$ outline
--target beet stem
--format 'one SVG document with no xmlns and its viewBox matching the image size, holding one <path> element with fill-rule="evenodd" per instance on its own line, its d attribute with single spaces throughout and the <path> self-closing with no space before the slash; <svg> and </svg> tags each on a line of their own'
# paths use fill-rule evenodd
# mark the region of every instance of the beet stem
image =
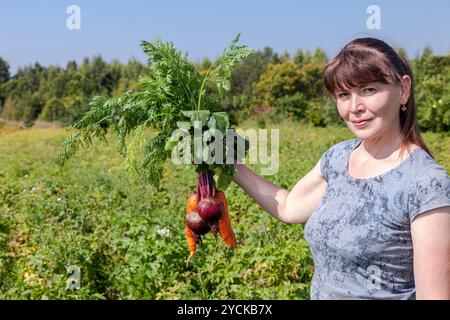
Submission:
<svg viewBox="0 0 450 320">
<path fill-rule="evenodd" d="M 211 170 L 207 170 L 202 172 L 198 174 L 197 191 L 197 199 L 199 203 L 203 198 L 214 197 L 215 197 L 217 191 L 214 178 L 213 176 L 213 172 Z"/>
</svg>

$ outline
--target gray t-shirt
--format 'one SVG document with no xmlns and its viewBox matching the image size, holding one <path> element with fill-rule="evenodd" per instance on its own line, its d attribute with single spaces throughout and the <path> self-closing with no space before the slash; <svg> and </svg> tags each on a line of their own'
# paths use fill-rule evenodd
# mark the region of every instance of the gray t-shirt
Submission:
<svg viewBox="0 0 450 320">
<path fill-rule="evenodd" d="M 348 172 L 348 161 L 350 153 L 359 145 L 361 139 L 352 139 L 336 144 L 325 152 L 320 161 L 321 173 L 328 185 L 319 205 L 311 215 L 305 226 L 304 233 L 305 239 L 309 243 L 315 267 L 311 288 L 311 299 L 415 299 L 415 287 L 413 269 L 413 249 L 410 228 L 411 223 L 416 216 L 429 210 L 450 205 L 450 179 L 445 169 L 438 164 L 421 148 L 417 148 L 398 166 L 379 176 L 367 179 L 354 179 Z"/>
</svg>

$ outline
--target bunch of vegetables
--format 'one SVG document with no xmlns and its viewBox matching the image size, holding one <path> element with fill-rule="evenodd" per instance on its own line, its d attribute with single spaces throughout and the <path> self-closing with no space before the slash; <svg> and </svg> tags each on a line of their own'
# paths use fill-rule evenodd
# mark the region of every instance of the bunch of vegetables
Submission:
<svg viewBox="0 0 450 320">
<path fill-rule="evenodd" d="M 197 193 L 190 196 L 187 203 L 186 212 L 186 221 L 185 232 L 190 252 L 189 259 L 195 254 L 197 245 L 201 243 L 201 236 L 212 230 L 215 236 L 219 234 L 229 248 L 236 248 L 237 244 L 235 235 L 231 226 L 226 199 L 224 192 L 216 189 L 215 182 L 213 178 L 212 171 L 204 171 L 198 175 L 198 184 Z"/>
<path fill-rule="evenodd" d="M 225 112 L 212 112 L 219 109 L 219 101 L 206 93 L 206 82 L 213 82 L 221 97 L 230 87 L 231 69 L 252 51 L 245 46 L 238 44 L 239 33 L 224 50 L 221 56 L 215 60 L 204 75 L 200 75 L 188 61 L 186 55 L 175 49 L 171 42 L 163 42 L 159 38 L 152 42 L 143 41 L 141 45 L 148 58 L 150 72 L 139 77 L 139 90 L 129 91 L 117 97 L 110 98 L 98 96 L 91 101 L 89 111 L 84 114 L 82 118 L 68 128 L 79 129 L 66 140 L 58 157 L 59 164 L 64 165 L 80 147 L 90 147 L 94 138 L 107 143 L 105 127 L 118 136 L 119 152 L 124 157 L 130 173 L 137 173 L 158 189 L 162 178 L 165 161 L 183 137 L 193 134 L 196 126 L 209 132 L 220 131 L 224 140 L 226 131 L 232 128 L 228 116 Z M 215 235 L 219 234 L 230 248 L 236 248 L 236 239 L 230 223 L 224 190 L 228 187 L 235 170 L 233 164 L 205 162 L 202 153 L 194 149 L 195 169 L 198 175 L 197 190 L 188 200 L 185 231 L 190 252 L 189 258 L 193 257 L 197 245 L 201 243 L 201 236 L 212 230 Z M 156 129 L 158 133 L 145 143 L 143 160 L 139 163 L 126 141 L 127 136 L 133 133 L 141 140 L 145 139 L 143 133 L 147 126 Z M 243 154 L 236 153 L 237 145 L 228 146 L 222 141 L 224 160 L 233 151 L 235 161 L 244 156 L 249 147 L 246 140 Z M 221 141 L 215 140 L 213 144 Z"/>
</svg>

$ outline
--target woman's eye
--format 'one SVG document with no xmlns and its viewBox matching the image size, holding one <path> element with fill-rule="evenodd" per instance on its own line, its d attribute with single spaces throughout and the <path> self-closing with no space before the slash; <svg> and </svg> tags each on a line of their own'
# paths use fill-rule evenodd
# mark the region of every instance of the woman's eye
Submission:
<svg viewBox="0 0 450 320">
<path fill-rule="evenodd" d="M 376 89 L 374 88 L 372 88 L 368 87 L 370 88 L 365 88 L 364 87 L 363 92 L 367 94 L 371 94 L 376 92 Z"/>
<path fill-rule="evenodd" d="M 348 95 L 348 93 L 344 92 L 340 92 L 342 93 L 338 93 L 338 97 L 341 99 L 346 98 Z"/>
</svg>

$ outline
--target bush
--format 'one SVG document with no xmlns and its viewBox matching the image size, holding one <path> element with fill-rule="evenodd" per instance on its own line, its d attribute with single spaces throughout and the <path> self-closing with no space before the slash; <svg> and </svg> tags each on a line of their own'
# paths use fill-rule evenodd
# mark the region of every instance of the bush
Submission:
<svg viewBox="0 0 450 320">
<path fill-rule="evenodd" d="M 286 96 L 277 100 L 275 104 L 277 113 L 288 117 L 292 117 L 296 119 L 305 119 L 306 111 L 308 107 L 308 103 L 303 94 L 301 93 L 297 93 L 291 96 Z"/>
<path fill-rule="evenodd" d="M 315 126 L 324 127 L 326 126 L 325 118 L 323 116 L 322 111 L 322 107 L 319 101 L 310 101 L 312 102 L 308 103 L 308 107 L 306 111 L 306 117 L 307 121 Z"/>
<path fill-rule="evenodd" d="M 263 104 L 274 105 L 277 100 L 284 97 L 293 95 L 302 90 L 304 84 L 302 81 L 302 75 L 301 70 L 293 61 L 287 60 L 279 64 L 269 64 L 265 72 L 261 76 L 258 83 L 256 83 L 254 92 L 257 105 L 258 104 Z"/>
<path fill-rule="evenodd" d="M 250 101 L 247 96 L 242 94 L 243 95 L 231 96 L 227 96 L 221 104 L 221 111 L 224 111 L 228 113 L 230 119 L 230 123 L 233 125 L 240 123 L 250 118 L 252 112 L 250 108 Z"/>
<path fill-rule="evenodd" d="M 330 125 L 345 126 L 345 125 L 342 119 L 337 110 L 336 101 L 334 101 L 331 97 L 327 95 L 328 96 L 323 96 L 318 99 L 318 103 L 320 104 L 321 108 L 321 113 L 325 123 L 327 126 Z"/>
<path fill-rule="evenodd" d="M 297 93 L 297 94 L 279 99 L 276 103 L 276 115 L 270 116 L 265 116 L 265 120 L 272 119 L 278 122 L 278 119 L 289 118 L 296 120 L 304 119 L 315 126 L 339 125 L 342 126 L 342 120 L 337 111 L 335 103 L 329 96 L 322 96 L 318 98 L 309 100 L 301 93 Z"/>
<path fill-rule="evenodd" d="M 450 55 L 444 56 L 433 56 L 431 50 L 426 49 L 421 56 L 412 62 L 412 66 L 415 77 L 415 97 L 416 101 L 418 122 L 421 129 L 425 131 L 444 132 L 450 131 L 450 90 L 448 84 L 450 81 Z"/>
<path fill-rule="evenodd" d="M 448 84 L 450 81 L 450 76 L 446 78 L 442 76 L 436 75 L 437 76 L 428 77 L 423 80 L 418 87 L 419 89 L 417 93 L 417 113 L 419 125 L 422 129 L 437 132 L 446 132 L 450 131 L 450 92 L 448 88 Z"/>
</svg>

